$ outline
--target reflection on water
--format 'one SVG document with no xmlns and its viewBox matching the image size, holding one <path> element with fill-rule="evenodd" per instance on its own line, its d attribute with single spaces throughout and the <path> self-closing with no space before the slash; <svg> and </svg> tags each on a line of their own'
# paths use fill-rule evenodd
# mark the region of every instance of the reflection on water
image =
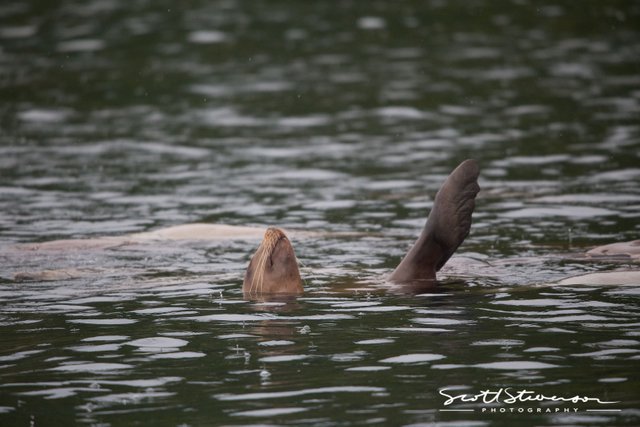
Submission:
<svg viewBox="0 0 640 427">
<path fill-rule="evenodd" d="M 637 239 L 640 228 L 640 76 L 640 6 L 631 0 L 612 3 L 444 2 L 360 3 L 199 1 L 184 5 L 115 0 L 36 2 L 7 0 L 0 7 L 0 323 L 3 345 L 0 355 L 0 425 L 149 423 L 172 425 L 320 424 L 559 425 L 638 425 L 639 287 L 538 286 L 583 273 L 638 267 L 628 260 L 588 260 L 581 254 L 595 245 Z M 293 301 L 244 301 L 240 289 L 243 272 L 257 239 L 96 246 L 76 251 L 15 251 L 13 245 L 61 239 L 125 235 L 193 222 L 284 227 L 301 233 L 293 238 L 307 292 Z M 481 191 L 470 236 L 443 271 L 441 287 L 413 296 L 387 292 L 384 280 L 420 229 L 439 185 L 452 168 L 467 157 L 480 160 Z M 488 413 L 479 401 L 454 406 L 467 412 L 444 411 L 441 388 L 472 394 L 502 386 L 564 396 L 584 395 L 621 402 L 605 413 L 586 403 L 525 405 L 554 411 L 538 413 Z M 579 412 L 555 412 L 576 406 Z"/>
</svg>

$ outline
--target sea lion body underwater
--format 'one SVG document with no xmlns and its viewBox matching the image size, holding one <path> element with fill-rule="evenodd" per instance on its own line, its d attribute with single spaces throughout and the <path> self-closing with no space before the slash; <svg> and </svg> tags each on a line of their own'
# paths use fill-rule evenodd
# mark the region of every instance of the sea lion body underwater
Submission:
<svg viewBox="0 0 640 427">
<path fill-rule="evenodd" d="M 420 236 L 388 279 L 392 282 L 400 285 L 433 284 L 436 278 L 436 272 L 441 269 L 468 235 L 470 230 L 472 215 L 475 205 L 475 198 L 480 189 L 477 183 L 480 168 L 475 160 L 470 159 L 464 161 L 449 175 L 436 195 L 431 212 Z M 262 242 L 253 256 L 246 271 L 243 284 L 243 293 L 248 296 L 260 294 L 299 294 L 303 292 L 302 283 L 293 247 L 283 231 L 276 228 L 268 228 Z"/>
</svg>

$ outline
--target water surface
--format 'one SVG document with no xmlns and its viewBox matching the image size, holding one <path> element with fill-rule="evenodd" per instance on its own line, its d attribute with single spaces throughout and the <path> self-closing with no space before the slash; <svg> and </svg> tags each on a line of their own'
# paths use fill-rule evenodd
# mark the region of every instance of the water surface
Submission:
<svg viewBox="0 0 640 427">
<path fill-rule="evenodd" d="M 42 2 L 5 1 L 0 8 L 0 424 L 7 425 L 393 425 L 638 425 L 640 417 L 638 286 L 584 287 L 541 286 L 581 273 L 638 267 L 630 262 L 592 262 L 581 255 L 592 246 L 638 238 L 640 227 L 640 6 L 634 2 L 368 2 L 216 1 L 188 3 L 105 0 Z M 243 271 L 258 243 L 255 239 L 137 245 L 111 250 L 15 253 L 14 244 L 137 233 L 193 221 L 319 232 L 293 241 L 305 281 L 305 296 L 292 300 L 245 301 L 240 292 Z M 471 234 L 441 276 L 442 286 L 418 296 L 390 293 L 384 280 L 420 231 L 441 181 L 464 158 L 477 158 L 482 168 L 480 193 Z M 550 395 L 596 397 L 616 404 L 544 402 L 497 406 L 476 401 L 445 406 L 441 390 L 468 395 L 507 387 Z M 46 270 L 80 272 L 52 280 L 16 281 L 16 274 Z"/>
</svg>

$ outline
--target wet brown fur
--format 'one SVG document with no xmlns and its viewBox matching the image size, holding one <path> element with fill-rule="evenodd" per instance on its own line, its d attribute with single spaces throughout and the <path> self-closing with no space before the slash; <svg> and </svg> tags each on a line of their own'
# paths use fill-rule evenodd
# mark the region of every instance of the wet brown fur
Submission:
<svg viewBox="0 0 640 427">
<path fill-rule="evenodd" d="M 285 233 L 280 229 L 271 227 L 266 230 L 263 240 L 253 256 L 246 271 L 243 284 L 243 292 L 247 295 L 276 294 L 299 294 L 303 291 L 301 278 L 298 267 L 298 262 L 291 244 Z"/>
</svg>

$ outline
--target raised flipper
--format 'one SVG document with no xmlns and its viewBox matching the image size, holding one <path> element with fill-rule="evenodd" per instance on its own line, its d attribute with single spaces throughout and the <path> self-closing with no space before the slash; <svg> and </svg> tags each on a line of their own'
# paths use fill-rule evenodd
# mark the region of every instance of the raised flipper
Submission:
<svg viewBox="0 0 640 427">
<path fill-rule="evenodd" d="M 388 279 L 398 283 L 427 280 L 435 280 L 437 271 L 443 266 L 469 234 L 476 196 L 480 189 L 477 183 L 479 172 L 479 167 L 476 161 L 470 159 L 463 162 L 450 174 L 436 195 L 433 206 L 425 226 L 419 238 Z"/>
</svg>

